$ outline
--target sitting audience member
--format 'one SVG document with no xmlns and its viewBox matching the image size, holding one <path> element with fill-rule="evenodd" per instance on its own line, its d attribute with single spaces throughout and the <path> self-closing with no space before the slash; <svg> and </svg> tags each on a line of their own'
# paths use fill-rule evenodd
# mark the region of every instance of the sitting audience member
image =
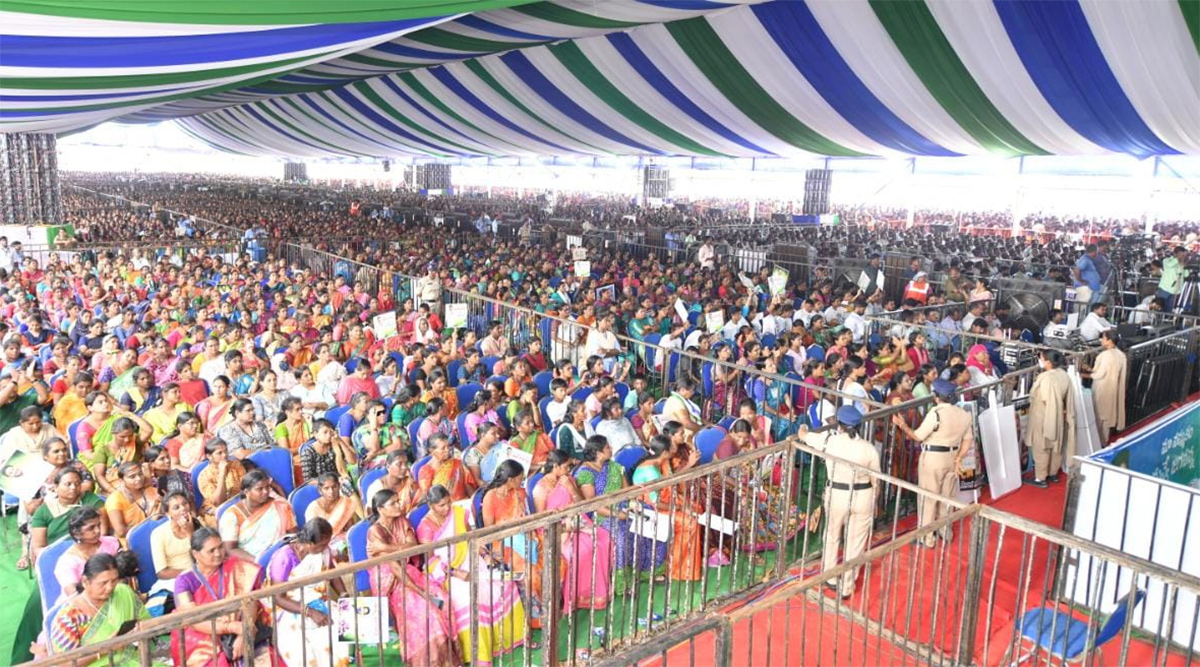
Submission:
<svg viewBox="0 0 1200 667">
<path fill-rule="evenodd" d="M 230 553 L 252 563 L 268 548 L 276 543 L 286 534 L 295 531 L 296 522 L 291 506 L 285 501 L 272 497 L 271 479 L 261 470 L 250 470 L 241 480 L 241 499 L 229 508 L 218 520 L 220 535 Z"/>
</svg>

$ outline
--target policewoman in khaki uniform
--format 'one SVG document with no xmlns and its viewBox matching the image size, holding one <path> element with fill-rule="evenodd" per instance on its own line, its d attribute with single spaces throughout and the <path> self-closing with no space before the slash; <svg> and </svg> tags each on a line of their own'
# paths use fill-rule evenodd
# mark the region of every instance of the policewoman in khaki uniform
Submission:
<svg viewBox="0 0 1200 667">
<path fill-rule="evenodd" d="M 970 413 L 954 404 L 957 386 L 948 380 L 938 379 L 933 384 L 935 404 L 915 431 L 908 426 L 899 415 L 893 416 L 893 423 L 909 438 L 923 445 L 918 466 L 918 484 L 925 491 L 952 499 L 956 495 L 958 487 L 958 474 L 963 457 L 973 446 L 973 427 Z M 950 513 L 950 507 L 931 496 L 923 496 L 919 501 L 918 511 L 921 528 Z M 926 536 L 921 542 L 923 546 L 933 547 L 935 543 L 933 534 Z M 947 541 L 952 540 L 952 533 L 947 525 L 941 536 Z"/>
<path fill-rule="evenodd" d="M 802 427 L 797 437 L 815 449 L 826 452 L 843 461 L 827 458 L 825 462 L 829 480 L 824 497 L 826 520 L 822 568 L 827 572 L 838 565 L 838 553 L 843 544 L 842 539 L 845 530 L 844 561 L 852 560 L 865 551 L 872 528 L 876 479 L 866 471 L 880 472 L 880 456 L 874 445 L 859 436 L 858 428 L 862 420 L 862 413 L 854 406 L 843 406 L 837 410 L 838 430 L 809 434 L 806 427 Z M 849 597 L 854 593 L 858 567 L 842 575 L 840 583 L 826 582 L 826 586 L 838 591 L 843 598 Z"/>
</svg>

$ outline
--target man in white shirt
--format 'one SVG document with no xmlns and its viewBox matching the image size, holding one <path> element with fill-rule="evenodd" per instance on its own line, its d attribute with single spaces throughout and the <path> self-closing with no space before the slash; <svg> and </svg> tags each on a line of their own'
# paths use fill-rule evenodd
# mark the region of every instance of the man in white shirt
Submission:
<svg viewBox="0 0 1200 667">
<path fill-rule="evenodd" d="M 749 324 L 744 317 L 740 309 L 735 309 L 732 317 L 726 322 L 721 331 L 721 335 L 725 340 L 732 341 L 736 339 L 737 334 L 743 326 L 747 326 Z"/>
<path fill-rule="evenodd" d="M 800 321 L 806 329 L 810 327 L 812 318 L 817 314 L 815 310 L 815 304 L 812 299 L 805 299 L 802 303 L 800 309 L 796 310 L 793 315 L 793 322 Z"/>
<path fill-rule="evenodd" d="M 1084 341 L 1090 343 L 1095 343 L 1099 341 L 1100 335 L 1103 331 L 1115 327 L 1106 319 L 1107 311 L 1107 305 L 1102 302 L 1092 304 L 1091 311 L 1080 325 L 1080 334 Z"/>
<path fill-rule="evenodd" d="M 588 332 L 584 353 L 584 359 L 589 358 L 594 355 L 602 358 L 605 371 L 613 374 L 621 349 L 620 344 L 612 330 L 614 323 L 614 316 L 609 314 L 600 318 L 596 324 L 596 328 Z"/>
<path fill-rule="evenodd" d="M 1159 315 L 1165 307 L 1165 301 L 1153 293 L 1141 301 L 1136 309 L 1131 312 L 1129 318 L 1129 323 L 1141 325 L 1147 325 L 1151 324 L 1157 320 Z"/>
<path fill-rule="evenodd" d="M 986 303 L 983 301 L 977 301 L 970 304 L 968 314 L 962 319 L 962 331 L 969 331 L 975 319 L 982 317 L 986 308 Z"/>
<path fill-rule="evenodd" d="M 866 301 L 860 298 L 854 302 L 853 311 L 847 315 L 843 323 L 846 328 L 851 331 L 854 343 L 861 344 L 866 338 L 868 327 L 864 315 L 867 305 Z"/>
<path fill-rule="evenodd" d="M 14 267 L 14 260 L 13 253 L 9 245 L 7 237 L 0 237 L 0 269 L 4 270 L 6 273 L 11 274 Z"/>
<path fill-rule="evenodd" d="M 715 256 L 715 251 L 709 239 L 706 237 L 704 242 L 698 250 L 697 255 L 697 261 L 701 269 L 710 269 L 714 268 Z"/>
</svg>

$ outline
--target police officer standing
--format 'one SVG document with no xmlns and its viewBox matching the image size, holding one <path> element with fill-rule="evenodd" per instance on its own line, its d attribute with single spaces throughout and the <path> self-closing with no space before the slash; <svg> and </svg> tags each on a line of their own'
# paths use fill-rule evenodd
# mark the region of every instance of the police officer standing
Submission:
<svg viewBox="0 0 1200 667">
<path fill-rule="evenodd" d="M 822 569 L 826 571 L 836 567 L 845 529 L 844 561 L 850 561 L 864 552 L 872 529 L 876 479 L 868 471 L 880 472 L 880 456 L 874 446 L 859 435 L 859 426 L 862 420 L 862 413 L 854 406 L 842 406 L 837 411 L 838 430 L 809 434 L 806 427 L 802 427 L 798 436 L 801 441 L 840 460 L 826 458 L 825 463 L 829 481 L 825 491 L 825 513 L 827 517 L 824 541 Z M 840 584 L 826 581 L 827 586 L 840 593 L 843 599 L 852 596 L 859 569 L 855 568 L 842 576 Z"/>
<path fill-rule="evenodd" d="M 948 506 L 938 501 L 936 496 L 953 498 L 957 491 L 958 473 L 963 458 L 973 445 L 973 431 L 970 413 L 955 404 L 956 385 L 948 380 L 938 379 L 933 384 L 935 404 L 915 431 L 898 415 L 893 416 L 893 423 L 909 438 L 923 445 L 918 466 L 918 483 L 921 488 L 935 496 L 923 496 L 919 501 L 918 513 L 921 528 L 934 522 L 951 510 Z M 934 535 L 925 535 L 922 546 L 934 547 Z M 948 542 L 953 538 L 948 525 L 941 536 Z"/>
</svg>

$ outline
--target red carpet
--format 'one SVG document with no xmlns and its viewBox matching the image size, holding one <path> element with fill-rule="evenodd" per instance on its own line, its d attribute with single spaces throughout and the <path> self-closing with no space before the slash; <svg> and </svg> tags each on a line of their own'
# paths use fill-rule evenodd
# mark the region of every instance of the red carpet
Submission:
<svg viewBox="0 0 1200 667">
<path fill-rule="evenodd" d="M 954 539 L 933 549 L 910 547 L 899 550 L 861 573 L 856 593 L 845 604 L 885 626 L 882 638 L 835 615 L 829 606 L 823 614 L 816 604 L 796 599 L 761 612 L 734 627 L 733 664 L 769 667 L 777 665 L 868 665 L 905 663 L 904 655 L 888 638 L 902 637 L 924 645 L 930 644 L 952 657 L 959 649 L 961 591 L 966 584 L 968 524 L 955 526 Z M 1044 605 L 1043 592 L 1049 588 L 1049 545 L 1018 530 L 993 526 L 986 551 L 978 632 L 972 650 L 977 664 L 999 666 L 1013 640 L 1014 620 L 1020 611 Z M 1045 490 L 1027 486 L 999 500 L 980 499 L 991 506 L 1054 527 L 1061 527 L 1067 485 L 1062 481 Z M 709 633 L 667 652 L 667 667 L 714 665 L 715 637 Z M 1130 642 L 1127 665 L 1151 664 L 1155 660 L 1153 644 L 1135 638 Z M 1101 653 L 1096 665 L 1118 665 L 1121 650 L 1114 648 Z M 1172 654 L 1156 663 L 1172 667 L 1188 664 L 1185 656 Z M 648 667 L 662 666 L 661 658 L 642 663 Z"/>
</svg>

